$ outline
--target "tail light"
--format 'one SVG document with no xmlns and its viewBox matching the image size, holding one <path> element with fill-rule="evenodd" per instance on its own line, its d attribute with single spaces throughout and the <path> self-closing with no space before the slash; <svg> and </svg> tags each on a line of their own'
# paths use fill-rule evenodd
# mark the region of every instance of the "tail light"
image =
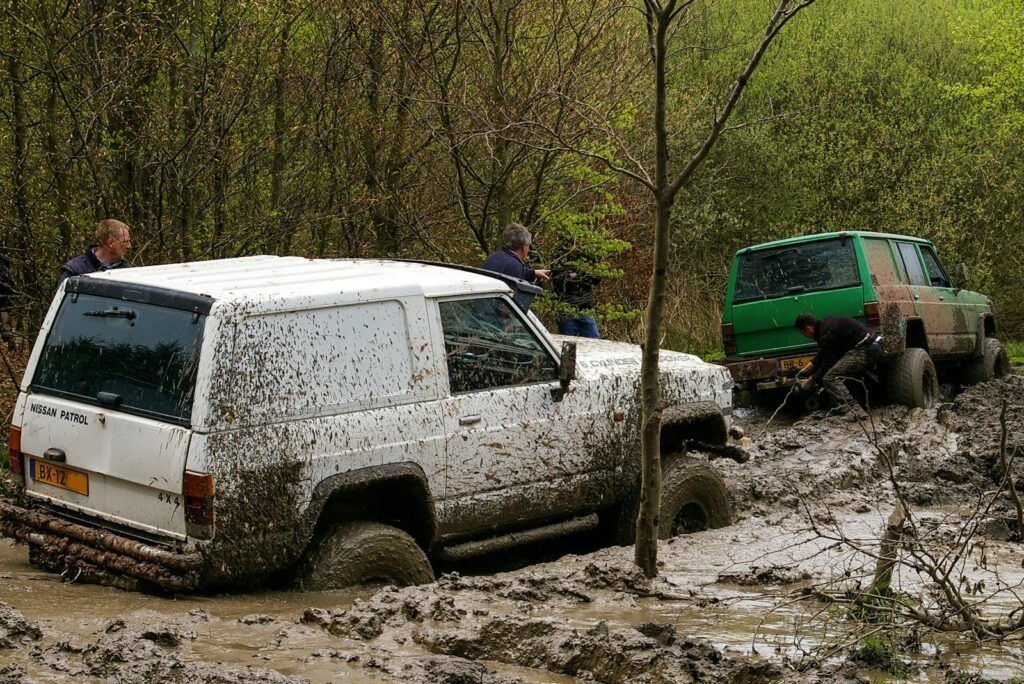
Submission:
<svg viewBox="0 0 1024 684">
<path fill-rule="evenodd" d="M 881 321 L 878 303 L 876 302 L 868 302 L 864 304 L 864 313 L 867 325 L 876 331 L 880 331 L 881 327 Z"/>
<path fill-rule="evenodd" d="M 723 342 L 724 350 L 727 355 L 735 354 L 737 350 L 733 324 L 729 323 L 723 323 L 721 326 L 721 333 Z"/>
<path fill-rule="evenodd" d="M 198 525 L 212 525 L 214 521 L 214 479 L 212 475 L 185 471 L 183 487 L 183 493 L 185 501 L 185 516 L 186 522 Z"/>
<path fill-rule="evenodd" d="M 23 457 L 21 451 L 21 430 L 19 427 L 11 426 L 9 431 L 8 444 L 8 453 L 11 472 L 19 483 L 24 483 L 24 470 Z"/>
</svg>

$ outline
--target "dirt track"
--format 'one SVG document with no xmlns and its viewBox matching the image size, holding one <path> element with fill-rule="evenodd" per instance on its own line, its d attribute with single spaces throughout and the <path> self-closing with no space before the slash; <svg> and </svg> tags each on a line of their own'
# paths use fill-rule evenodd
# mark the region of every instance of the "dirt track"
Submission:
<svg viewBox="0 0 1024 684">
<path fill-rule="evenodd" d="M 275 594 L 170 600 L 60 582 L 25 565 L 24 550 L 0 541 L 0 651 L 0 682 L 95 681 L 286 682 L 294 681 L 517 682 L 764 682 L 865 681 L 882 667 L 924 681 L 1008 680 L 1024 668 L 1020 635 L 994 645 L 919 635 L 888 662 L 840 647 L 821 657 L 840 621 L 807 593 L 808 588 L 845 590 L 870 575 L 875 561 L 853 547 L 872 549 L 896 500 L 883 453 L 891 454 L 896 479 L 921 528 L 947 537 L 996 484 L 1002 398 L 1008 401 L 1009 446 L 1024 444 L 1024 376 L 1015 375 L 966 392 L 931 412 L 888 407 L 873 411 L 870 427 L 816 415 L 765 427 L 763 415 L 745 415 L 751 463 L 715 462 L 729 484 L 739 518 L 732 527 L 677 538 L 661 545 L 661 576 L 649 583 L 632 566 L 632 548 L 613 548 L 489 576 L 446 575 L 430 586 L 353 593 Z M 1010 540 L 1014 511 L 1003 494 L 985 515 L 977 537 L 984 542 L 984 561 L 965 565 L 965 573 L 1018 589 L 1023 579 L 1020 544 Z M 926 595 L 928 588 L 911 570 L 899 571 L 893 585 L 910 595 Z M 1005 615 L 1022 603 L 1004 591 L 991 599 L 986 610 Z"/>
</svg>

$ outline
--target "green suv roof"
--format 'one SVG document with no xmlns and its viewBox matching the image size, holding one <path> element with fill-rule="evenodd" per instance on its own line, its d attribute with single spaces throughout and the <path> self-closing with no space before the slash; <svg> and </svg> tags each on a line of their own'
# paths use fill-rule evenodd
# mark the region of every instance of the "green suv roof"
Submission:
<svg viewBox="0 0 1024 684">
<path fill-rule="evenodd" d="M 783 246 L 846 236 L 864 236 L 876 238 L 897 239 L 903 241 L 916 242 L 924 244 L 932 244 L 929 240 L 908 235 L 884 233 L 871 231 L 837 231 L 839 232 L 819 233 L 811 234 L 767 242 L 742 248 L 736 251 L 736 255 L 751 251 L 755 251 Z"/>
</svg>

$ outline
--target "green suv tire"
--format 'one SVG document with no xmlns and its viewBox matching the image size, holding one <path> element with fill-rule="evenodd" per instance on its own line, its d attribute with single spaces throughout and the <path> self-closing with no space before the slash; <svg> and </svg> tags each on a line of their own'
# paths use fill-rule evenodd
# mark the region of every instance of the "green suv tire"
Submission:
<svg viewBox="0 0 1024 684">
<path fill-rule="evenodd" d="M 935 367 L 927 351 L 920 348 L 907 348 L 904 352 L 896 356 L 890 364 L 888 375 L 888 393 L 891 401 L 913 408 L 931 408 L 937 403 L 939 395 L 938 379 Z"/>
<path fill-rule="evenodd" d="M 1000 378 L 1006 375 L 1010 369 L 1009 358 L 1000 341 L 994 338 L 986 337 L 983 341 L 982 353 L 977 357 L 971 359 L 962 366 L 960 378 L 962 384 L 967 385 L 977 384 Z"/>
</svg>

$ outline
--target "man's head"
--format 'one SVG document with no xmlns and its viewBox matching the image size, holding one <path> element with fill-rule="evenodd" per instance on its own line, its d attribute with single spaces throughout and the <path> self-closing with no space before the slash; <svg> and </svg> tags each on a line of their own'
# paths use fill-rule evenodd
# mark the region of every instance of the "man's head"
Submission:
<svg viewBox="0 0 1024 684">
<path fill-rule="evenodd" d="M 532 239 L 530 231 L 520 224 L 516 223 L 510 223 L 504 230 L 502 236 L 502 248 L 513 252 L 524 259 L 528 254 Z"/>
<path fill-rule="evenodd" d="M 94 240 L 97 247 L 97 257 L 106 262 L 112 262 L 124 260 L 130 251 L 132 246 L 129 227 L 121 221 L 110 219 L 104 219 L 97 224 L 94 236 Z"/>
<path fill-rule="evenodd" d="M 796 317 L 795 324 L 795 328 L 804 336 L 808 338 L 813 338 L 816 330 L 817 320 L 811 313 L 801 313 Z"/>
</svg>

